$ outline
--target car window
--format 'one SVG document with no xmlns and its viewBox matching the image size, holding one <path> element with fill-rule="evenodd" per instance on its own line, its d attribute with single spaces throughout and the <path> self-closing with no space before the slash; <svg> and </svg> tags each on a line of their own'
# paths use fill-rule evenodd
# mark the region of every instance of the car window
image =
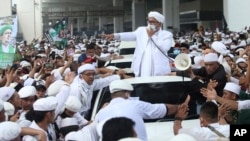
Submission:
<svg viewBox="0 0 250 141">
<path fill-rule="evenodd" d="M 122 48 L 121 50 L 120 48 L 119 55 L 135 54 L 134 53 L 135 48 Z"/>
</svg>

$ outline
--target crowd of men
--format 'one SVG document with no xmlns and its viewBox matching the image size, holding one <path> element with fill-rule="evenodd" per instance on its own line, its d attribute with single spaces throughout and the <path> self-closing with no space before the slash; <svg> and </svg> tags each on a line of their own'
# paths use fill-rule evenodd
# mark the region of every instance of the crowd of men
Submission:
<svg viewBox="0 0 250 141">
<path fill-rule="evenodd" d="M 169 134 L 181 135 L 181 137 L 176 137 L 176 141 L 185 139 L 190 141 L 213 140 L 219 138 L 229 138 L 229 124 L 249 124 L 250 110 L 250 85 L 250 65 L 249 61 L 250 55 L 250 30 L 246 27 L 244 31 L 236 32 L 227 31 L 223 32 L 218 30 L 213 32 L 201 27 L 194 32 L 174 34 L 160 30 L 165 17 L 153 12 L 148 15 L 149 21 L 144 34 L 149 40 L 144 44 L 143 38 L 137 39 L 137 45 L 141 48 L 135 50 L 135 54 L 139 54 L 132 64 L 136 62 L 132 67 L 135 72 L 133 76 L 129 75 L 123 70 L 118 68 L 114 70 L 103 67 L 106 61 L 124 58 L 119 53 L 119 43 L 124 40 L 140 38 L 144 29 L 140 28 L 132 33 L 126 33 L 106 35 L 90 40 L 76 36 L 69 38 L 67 47 L 62 50 L 48 42 L 46 39 L 29 45 L 24 42 L 17 47 L 15 58 L 12 66 L 0 70 L 0 140 L 7 141 L 14 139 L 28 141 L 32 140 L 49 141 L 63 140 L 110 141 L 116 141 L 127 137 L 131 139 L 147 141 L 147 137 L 143 120 L 145 116 L 152 118 L 168 115 L 175 115 L 174 132 Z M 121 79 L 136 77 L 163 75 L 184 75 L 180 72 L 170 72 L 171 61 L 164 55 L 165 50 L 173 58 L 181 53 L 188 54 L 192 60 L 192 64 L 189 69 L 185 70 L 185 76 L 191 78 L 189 95 L 184 103 L 180 105 L 158 104 L 152 104 L 139 101 L 129 101 L 130 92 L 134 90 L 132 86 Z M 112 100 L 99 111 L 94 121 L 90 121 L 91 100 L 95 91 L 108 86 L 110 89 Z M 185 129 L 182 125 L 182 121 L 187 117 L 188 112 L 200 115 L 200 128 Z M 187 106 L 196 106 L 197 110 L 189 111 Z M 127 104 L 127 110 L 122 111 L 116 107 L 125 107 Z M 160 63 L 167 64 L 168 68 L 163 67 Z M 98 132 L 99 123 L 101 127 Z M 144 46 L 146 50 L 142 51 Z"/>
</svg>

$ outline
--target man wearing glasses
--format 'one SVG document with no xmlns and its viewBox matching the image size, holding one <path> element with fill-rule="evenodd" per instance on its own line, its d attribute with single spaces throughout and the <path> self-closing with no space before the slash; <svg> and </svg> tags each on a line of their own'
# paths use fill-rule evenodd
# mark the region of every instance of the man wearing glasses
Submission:
<svg viewBox="0 0 250 141">
<path fill-rule="evenodd" d="M 164 30 L 162 30 L 162 26 L 165 20 L 165 17 L 161 14 L 155 11 L 151 12 L 149 12 L 148 17 L 148 26 L 138 27 L 135 31 L 131 32 L 117 33 L 111 34 L 107 34 L 101 35 L 108 40 L 112 40 L 131 41 L 136 41 L 136 46 L 131 67 L 134 72 L 135 76 L 139 77 L 142 76 L 156 76 L 169 74 L 171 71 L 167 54 L 172 45 L 173 36 L 172 33 Z"/>
<path fill-rule="evenodd" d="M 121 79 L 123 74 L 118 71 L 119 72 L 115 73 L 119 75 L 111 75 L 103 78 L 95 79 L 96 72 L 96 68 L 91 64 L 84 64 L 78 68 L 78 74 L 73 81 L 70 86 L 70 95 L 76 96 L 80 99 L 82 106 L 81 104 L 81 109 L 80 111 L 81 115 L 85 115 L 83 116 L 88 119 L 88 113 L 91 106 L 91 101 L 93 96 L 93 92 L 100 89 L 105 87 L 109 85 L 112 81 L 116 80 Z"/>
</svg>

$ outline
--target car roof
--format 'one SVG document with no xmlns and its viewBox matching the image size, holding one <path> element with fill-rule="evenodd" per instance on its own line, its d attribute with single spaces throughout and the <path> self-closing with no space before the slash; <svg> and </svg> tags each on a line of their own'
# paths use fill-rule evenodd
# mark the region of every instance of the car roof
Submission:
<svg viewBox="0 0 250 141">
<path fill-rule="evenodd" d="M 120 49 L 127 48 L 135 48 L 136 46 L 136 41 L 121 41 L 121 42 L 118 48 Z"/>
<path fill-rule="evenodd" d="M 111 60 L 111 63 L 118 63 L 122 62 L 120 63 L 125 62 L 132 62 L 133 56 L 133 54 L 128 54 L 130 55 L 121 55 L 124 57 L 120 59 Z"/>
<path fill-rule="evenodd" d="M 181 81 L 186 82 L 191 81 L 191 79 L 187 77 L 175 76 L 151 76 L 147 77 L 137 77 L 125 79 L 122 79 L 130 83 L 131 84 L 135 84 L 150 83 L 163 83 L 167 82 L 165 83 L 170 82 L 183 82 Z"/>
</svg>

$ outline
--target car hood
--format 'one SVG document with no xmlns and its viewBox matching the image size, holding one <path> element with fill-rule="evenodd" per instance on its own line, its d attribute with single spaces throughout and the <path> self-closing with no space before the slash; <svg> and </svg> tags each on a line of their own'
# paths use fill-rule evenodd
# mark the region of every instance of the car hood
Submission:
<svg viewBox="0 0 250 141">
<path fill-rule="evenodd" d="M 155 122 L 145 123 L 148 139 L 148 141 L 168 141 L 172 138 L 174 137 L 173 126 L 174 125 L 174 121 L 168 121 L 166 122 Z M 200 125 L 199 119 L 194 119 L 190 120 L 186 120 L 182 121 L 182 127 L 185 128 L 199 127 Z"/>
</svg>

